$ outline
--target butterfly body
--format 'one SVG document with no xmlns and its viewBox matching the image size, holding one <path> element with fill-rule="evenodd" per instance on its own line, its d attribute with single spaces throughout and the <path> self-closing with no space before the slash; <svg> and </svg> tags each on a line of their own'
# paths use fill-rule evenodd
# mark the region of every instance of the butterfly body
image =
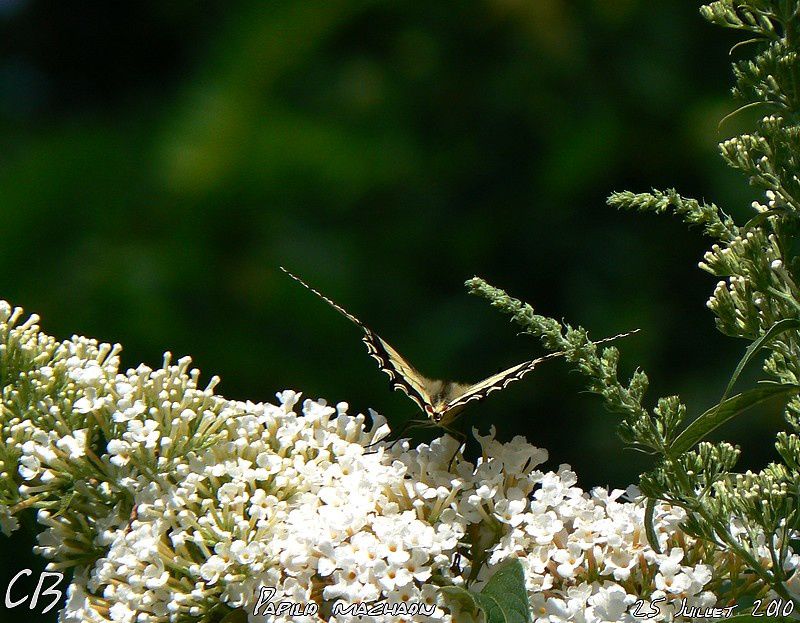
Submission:
<svg viewBox="0 0 800 623">
<path fill-rule="evenodd" d="M 449 406 L 451 402 L 459 396 L 464 394 L 469 389 L 470 385 L 451 381 L 431 380 L 426 379 L 425 388 L 427 393 L 430 398 L 430 404 L 424 407 L 426 414 L 436 424 L 446 424 L 454 419 L 464 409 L 465 404 L 452 407 Z"/>
<path fill-rule="evenodd" d="M 418 405 L 429 419 L 431 425 L 446 428 L 454 421 L 469 402 L 482 400 L 495 391 L 503 389 L 509 384 L 518 380 L 534 369 L 538 363 L 565 354 L 561 352 L 554 353 L 518 364 L 474 384 L 464 384 L 456 382 L 429 379 L 421 374 L 390 345 L 362 322 L 339 305 L 307 284 L 297 276 L 282 268 L 292 278 L 321 298 L 356 325 L 364 332 L 363 340 L 370 356 L 377 361 L 380 370 L 388 375 L 393 389 L 402 391 Z"/>
</svg>

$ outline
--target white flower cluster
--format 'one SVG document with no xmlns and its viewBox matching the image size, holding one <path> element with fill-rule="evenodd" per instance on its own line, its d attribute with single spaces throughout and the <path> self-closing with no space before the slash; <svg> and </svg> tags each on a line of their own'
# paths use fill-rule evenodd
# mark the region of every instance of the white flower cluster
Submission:
<svg viewBox="0 0 800 623">
<path fill-rule="evenodd" d="M 305 400 L 302 417 L 293 411 L 300 395 L 287 390 L 279 395 L 280 405 L 230 402 L 219 416 L 228 439 L 186 454 L 171 463 L 169 471 L 149 476 L 141 475 L 127 485 L 133 495 L 135 518 L 127 525 L 117 527 L 108 550 L 83 581 L 76 581 L 62 621 L 176 621 L 183 617 L 200 617 L 222 604 L 251 610 L 262 586 L 277 588 L 273 601 L 316 602 L 320 603 L 392 600 L 436 602 L 436 587 L 426 583 L 434 572 L 448 573 L 451 556 L 464 533 L 459 523 L 421 519 L 414 503 L 434 504 L 406 486 L 403 464 L 388 461 L 383 450 L 372 453 L 364 448 L 389 431 L 378 416 L 372 433 L 364 430 L 364 416 L 346 416 L 346 403 L 332 409 L 321 402 Z M 319 619 L 293 616 L 274 620 L 297 621 Z M 165 446 L 163 435 L 157 437 L 153 447 Z M 448 620 L 438 608 L 435 620 Z M 171 439 L 166 446 L 178 445 L 182 439 Z"/>
<path fill-rule="evenodd" d="M 645 510 L 643 502 L 619 501 L 627 492 L 596 488 L 588 494 L 574 485 L 578 479 L 566 464 L 557 471 L 542 475 L 531 498 L 520 501 L 516 491 L 512 499 L 520 508 L 512 516 L 505 512 L 494 514 L 508 525 L 505 535 L 493 551 L 489 562 L 498 562 L 512 555 L 519 556 L 526 570 L 527 587 L 530 593 L 535 621 L 543 623 L 558 621 L 577 621 L 581 622 L 663 620 L 671 621 L 685 598 L 687 605 L 704 609 L 716 605 L 716 596 L 706 588 L 713 579 L 712 566 L 706 562 L 723 562 L 723 556 L 711 557 L 705 562 L 698 560 L 695 545 L 690 538 L 682 535 L 682 548 L 675 545 L 674 535 L 680 534 L 678 526 L 684 517 L 680 509 L 659 507 L 655 522 L 663 554 L 656 553 L 647 543 L 644 532 Z M 651 617 L 635 617 L 633 612 L 648 613 L 653 599 L 659 606 L 659 614 Z M 640 595 L 648 595 L 648 600 L 635 607 Z M 636 489 L 632 486 L 627 493 L 636 496 Z M 501 498 L 500 504 L 505 510 L 507 506 Z"/>
<path fill-rule="evenodd" d="M 680 532 L 681 513 L 661 506 L 655 518 L 663 555 L 651 550 L 644 537 L 643 501 L 621 502 L 622 491 L 581 490 L 567 465 L 548 473 L 536 469 L 548 456 L 519 437 L 506 444 L 478 435 L 483 455 L 473 464 L 454 454 L 457 444 L 448 436 L 417 447 L 380 441 L 390 432 L 383 418 L 373 413 L 369 431 L 364 415 L 348 416 L 346 402 L 330 407 L 323 401 L 305 400 L 298 414 L 300 394 L 284 390 L 275 405 L 230 401 L 214 394 L 215 378 L 202 390 L 187 357 L 174 364 L 168 355 L 162 368 L 118 371 L 118 348 L 78 338 L 59 344 L 39 332 L 34 320 L 15 326 L 22 313 L 0 302 L 0 367 L 16 371 L 3 377 L 0 525 L 13 530 L 18 511 L 34 506 L 44 528 L 37 550 L 55 567 L 75 570 L 62 623 L 216 622 L 231 608 L 245 608 L 252 622 L 265 620 L 251 613 L 262 588 L 275 588 L 271 602 L 315 603 L 316 613 L 276 615 L 275 622 L 457 621 L 438 589 L 453 584 L 477 591 L 491 576 L 494 565 L 516 555 L 526 570 L 526 585 L 537 623 L 671 620 L 679 601 L 705 608 L 717 600 L 708 588 L 725 576 L 726 553 L 702 547 Z M 338 612 L 337 603 L 426 604 L 426 610 L 393 617 Z M 638 595 L 667 598 L 657 617 L 635 619 L 632 614 Z"/>
</svg>

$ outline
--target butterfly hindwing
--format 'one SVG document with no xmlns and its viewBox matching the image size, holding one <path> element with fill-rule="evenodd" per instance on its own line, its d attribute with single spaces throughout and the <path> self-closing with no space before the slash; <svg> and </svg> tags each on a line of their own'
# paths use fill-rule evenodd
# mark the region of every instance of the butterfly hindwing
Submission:
<svg viewBox="0 0 800 623">
<path fill-rule="evenodd" d="M 362 340 L 366 345 L 369 355 L 377 361 L 380 370 L 389 376 L 390 382 L 393 389 L 402 391 L 410 398 L 425 412 L 431 405 L 431 399 L 425 388 L 428 381 L 390 345 L 361 321 L 332 300 L 307 284 L 303 280 L 281 267 L 283 271 L 302 285 L 317 295 L 359 327 L 364 333 Z"/>
</svg>

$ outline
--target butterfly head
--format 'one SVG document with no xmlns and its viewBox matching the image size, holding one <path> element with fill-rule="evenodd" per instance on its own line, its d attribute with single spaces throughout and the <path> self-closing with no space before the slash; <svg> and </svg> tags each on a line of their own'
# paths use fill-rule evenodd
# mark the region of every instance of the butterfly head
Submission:
<svg viewBox="0 0 800 623">
<path fill-rule="evenodd" d="M 448 426 L 464 408 L 464 404 L 453 407 L 448 401 L 443 400 L 432 405 L 426 405 L 425 410 L 426 414 L 434 425 L 439 426 Z"/>
<path fill-rule="evenodd" d="M 438 405 L 434 406 L 429 404 L 425 406 L 425 411 L 430 420 L 436 424 L 440 424 L 445 416 L 446 412 L 442 410 L 442 405 Z"/>
<path fill-rule="evenodd" d="M 426 388 L 430 398 L 424 406 L 424 410 L 430 421 L 437 426 L 447 426 L 463 408 L 463 405 L 454 406 L 453 401 L 467 386 L 458 383 L 447 381 L 428 381 Z"/>
</svg>

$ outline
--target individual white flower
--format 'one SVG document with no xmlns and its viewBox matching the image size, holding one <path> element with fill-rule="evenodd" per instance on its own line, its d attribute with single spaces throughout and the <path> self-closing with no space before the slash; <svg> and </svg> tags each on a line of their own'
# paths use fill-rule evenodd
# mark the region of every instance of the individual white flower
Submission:
<svg viewBox="0 0 800 623">
<path fill-rule="evenodd" d="M 692 584 L 692 578 L 688 575 L 682 572 L 670 574 L 659 572 L 654 579 L 654 583 L 657 589 L 676 595 L 681 595 L 688 592 Z"/>
<path fill-rule="evenodd" d="M 142 447 L 146 449 L 154 449 L 160 436 L 159 429 L 159 423 L 154 420 L 147 420 L 143 422 L 139 420 L 132 420 L 128 422 L 128 431 L 124 434 L 123 438 L 131 443 Z"/>
<path fill-rule="evenodd" d="M 584 563 L 584 555 L 582 549 L 578 546 L 574 544 L 570 544 L 567 549 L 559 549 L 553 554 L 552 558 L 558 565 L 556 571 L 562 578 L 571 578 L 575 576 L 577 569 Z"/>
<path fill-rule="evenodd" d="M 608 584 L 598 588 L 597 592 L 588 599 L 587 619 L 602 622 L 633 621 L 635 620 L 630 611 L 630 607 L 639 597 L 627 594 L 624 588 L 615 584 Z"/>
<path fill-rule="evenodd" d="M 670 550 L 668 556 L 662 558 L 659 562 L 659 569 L 660 573 L 666 576 L 673 576 L 681 571 L 681 562 L 686 554 L 682 549 L 675 547 Z"/>
<path fill-rule="evenodd" d="M 213 584 L 217 582 L 230 564 L 222 557 L 217 555 L 211 555 L 208 559 L 200 568 L 200 576 L 209 583 Z"/>
<path fill-rule="evenodd" d="M 634 548 L 622 546 L 618 546 L 605 552 L 599 548 L 595 549 L 595 559 L 598 563 L 602 563 L 601 572 L 604 575 L 611 575 L 615 580 L 622 581 L 627 580 L 630 576 L 632 569 L 638 564 L 639 558 Z"/>
<path fill-rule="evenodd" d="M 524 512 L 529 502 L 518 490 L 507 493 L 511 499 L 500 499 L 494 506 L 494 514 L 497 519 L 512 526 L 518 526 L 524 519 Z"/>
<path fill-rule="evenodd" d="M 690 595 L 695 595 L 698 593 L 712 580 L 713 576 L 712 568 L 708 565 L 703 564 L 699 564 L 692 567 L 684 567 L 683 571 L 689 580 L 690 586 L 687 592 Z"/>
<path fill-rule="evenodd" d="M 66 453 L 69 457 L 74 459 L 84 456 L 87 445 L 87 429 L 74 430 L 71 435 L 65 435 L 58 439 L 55 445 Z"/>
<path fill-rule="evenodd" d="M 528 520 L 524 526 L 525 532 L 532 537 L 534 543 L 541 545 L 545 545 L 552 542 L 556 534 L 563 530 L 564 526 L 563 522 L 558 518 L 558 514 L 552 510 L 541 512 L 536 512 L 528 514 L 526 518 Z"/>
<path fill-rule="evenodd" d="M 133 623 L 136 619 L 136 611 L 131 609 L 126 603 L 118 601 L 111 606 L 109 610 L 109 614 L 112 621 L 120 623 Z"/>
<path fill-rule="evenodd" d="M 346 571 L 334 571 L 331 583 L 326 585 L 323 591 L 323 595 L 326 600 L 334 601 L 339 599 L 347 603 L 354 603 L 362 600 L 366 601 L 368 596 L 375 596 L 379 593 L 372 586 L 372 595 L 369 595 L 370 591 L 365 585 L 358 581 L 358 575 L 354 570 Z"/>
<path fill-rule="evenodd" d="M 115 404 L 116 409 L 112 415 L 112 419 L 116 422 L 126 422 L 134 420 L 141 417 L 146 411 L 146 405 L 142 400 L 133 398 L 134 394 L 134 388 L 130 383 L 121 382 L 117 383 L 117 390 L 128 390 L 120 393 L 122 397 Z"/>
</svg>

